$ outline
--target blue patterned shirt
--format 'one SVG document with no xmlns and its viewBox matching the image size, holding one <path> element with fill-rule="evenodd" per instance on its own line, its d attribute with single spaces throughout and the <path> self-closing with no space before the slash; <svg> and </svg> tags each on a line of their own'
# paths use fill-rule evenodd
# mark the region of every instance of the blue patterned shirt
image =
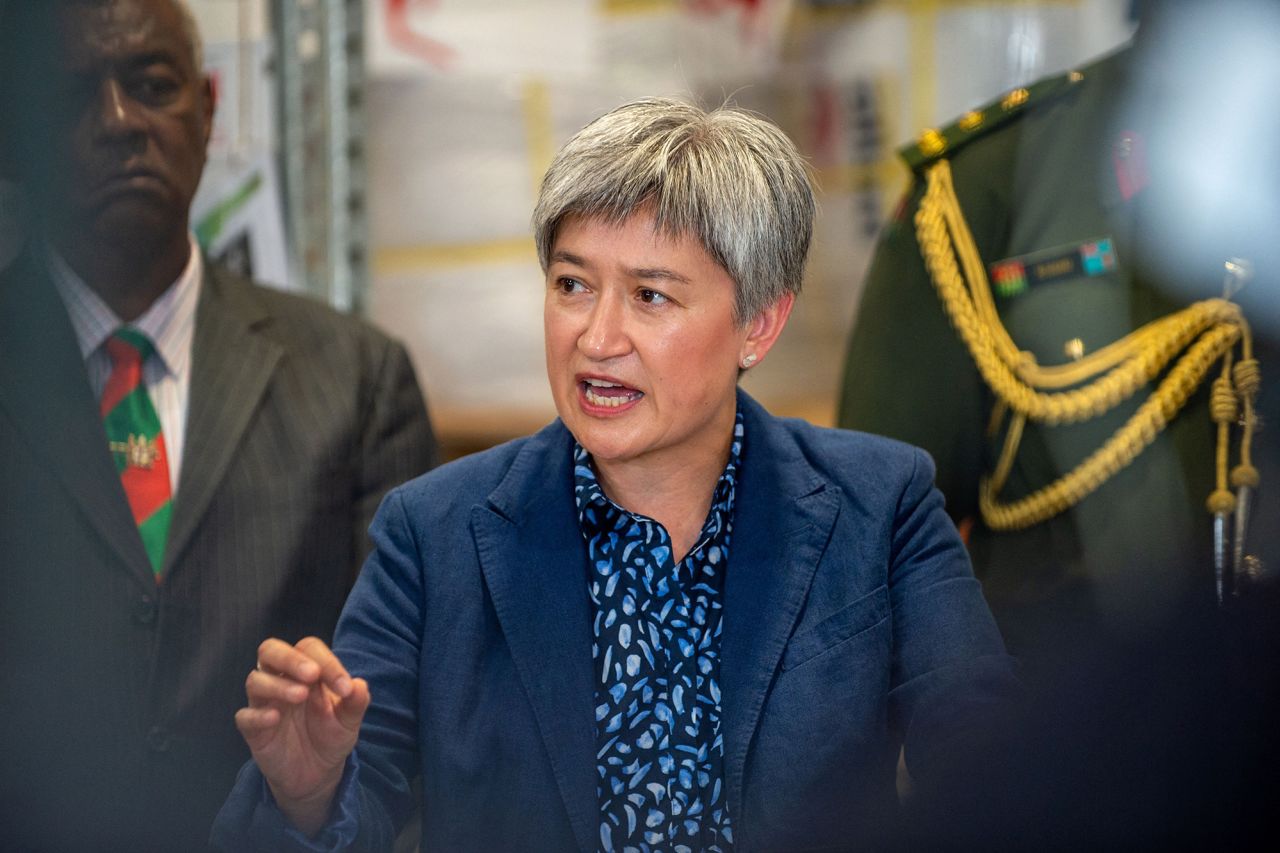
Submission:
<svg viewBox="0 0 1280 853">
<path fill-rule="evenodd" d="M 601 490 L 588 452 L 575 444 L 575 497 L 591 569 L 588 592 L 594 607 L 595 708 L 601 851 L 731 851 L 732 834 L 725 796 L 719 677 L 724 578 L 732 529 L 735 487 L 743 437 L 742 414 L 737 412 L 729 460 L 714 490 L 711 506 L 696 545 L 675 565 L 669 534 L 656 520 L 630 512 L 611 501 Z"/>
</svg>

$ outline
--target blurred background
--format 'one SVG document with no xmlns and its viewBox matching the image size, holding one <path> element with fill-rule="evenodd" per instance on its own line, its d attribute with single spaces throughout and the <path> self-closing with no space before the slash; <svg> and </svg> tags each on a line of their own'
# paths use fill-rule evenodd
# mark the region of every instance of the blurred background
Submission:
<svg viewBox="0 0 1280 853">
<path fill-rule="evenodd" d="M 359 312 L 406 342 L 414 358 L 446 454 L 453 457 L 532 431 L 555 416 L 544 374 L 541 323 L 542 279 L 527 226 L 538 183 L 556 148 L 583 124 L 611 107 L 641 95 L 677 95 L 711 107 L 727 100 L 765 114 L 790 134 L 813 164 L 821 206 L 804 294 L 779 345 L 744 384 L 774 412 L 832 423 L 844 343 L 879 227 L 892 210 L 909 176 L 894 152 L 926 127 L 942 124 L 1012 88 L 1107 52 L 1131 36 L 1130 0 L 600 0 L 190 0 L 206 38 L 206 62 L 220 93 L 212 152 L 193 218 L 202 244 L 268 283 L 310 292 L 344 309 Z M 0 254 L 12 243 L 11 199 L 0 186 Z"/>
</svg>

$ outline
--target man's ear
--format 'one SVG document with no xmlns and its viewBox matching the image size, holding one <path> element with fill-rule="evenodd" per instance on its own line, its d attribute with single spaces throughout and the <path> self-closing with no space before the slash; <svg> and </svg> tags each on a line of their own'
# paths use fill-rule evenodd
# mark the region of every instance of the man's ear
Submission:
<svg viewBox="0 0 1280 853">
<path fill-rule="evenodd" d="M 203 101 L 202 108 L 202 117 L 204 121 L 204 144 L 207 151 L 211 137 L 218 96 L 217 88 L 211 75 L 202 76 L 201 91 Z"/>
<path fill-rule="evenodd" d="M 785 326 L 794 305 L 795 294 L 787 291 L 777 301 L 763 310 L 747 324 L 748 333 L 743 342 L 739 356 L 739 364 L 744 364 L 744 360 L 750 360 L 745 366 L 753 366 L 759 364 L 772 347 Z"/>
</svg>

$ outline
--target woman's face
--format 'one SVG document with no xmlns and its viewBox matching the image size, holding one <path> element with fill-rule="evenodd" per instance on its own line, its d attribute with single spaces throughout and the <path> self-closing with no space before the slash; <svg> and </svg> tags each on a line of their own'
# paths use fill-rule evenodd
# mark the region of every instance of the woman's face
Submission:
<svg viewBox="0 0 1280 853">
<path fill-rule="evenodd" d="M 660 465 L 703 459 L 727 448 L 736 405 L 735 392 L 739 361 L 750 352 L 762 359 L 782 323 L 764 339 L 758 332 L 765 321 L 755 320 L 742 327 L 734 321 L 734 282 L 692 235 L 673 238 L 655 230 L 652 212 L 642 210 L 619 224 L 572 216 L 561 223 L 550 255 L 544 313 L 547 370 L 558 414 L 576 438 L 600 463 L 650 461 Z M 790 295 L 765 315 L 781 314 L 783 324 L 791 302 Z"/>
</svg>

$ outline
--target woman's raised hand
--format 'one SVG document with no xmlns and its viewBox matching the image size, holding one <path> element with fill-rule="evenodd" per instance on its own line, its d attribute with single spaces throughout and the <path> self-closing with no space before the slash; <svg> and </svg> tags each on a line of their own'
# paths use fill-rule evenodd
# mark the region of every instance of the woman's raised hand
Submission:
<svg viewBox="0 0 1280 853">
<path fill-rule="evenodd" d="M 310 636 L 293 645 L 277 639 L 268 639 L 259 646 L 257 667 L 246 680 L 248 706 L 236 712 L 235 722 L 283 813 L 303 832 L 313 836 L 328 820 L 332 799 L 342 776 L 346 758 L 356 746 L 360 725 L 371 698 L 365 680 L 351 677 L 325 642 Z"/>
</svg>

